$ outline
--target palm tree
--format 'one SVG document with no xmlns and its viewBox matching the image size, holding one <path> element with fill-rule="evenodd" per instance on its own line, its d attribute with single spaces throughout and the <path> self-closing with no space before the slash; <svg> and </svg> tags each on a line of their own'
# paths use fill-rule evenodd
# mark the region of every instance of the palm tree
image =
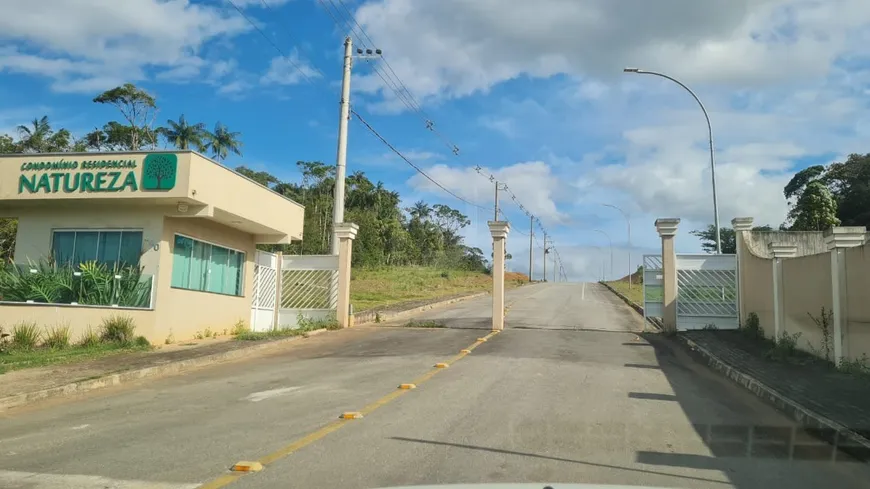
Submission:
<svg viewBox="0 0 870 489">
<path fill-rule="evenodd" d="M 17 128 L 19 135 L 21 145 L 24 151 L 41 152 L 43 151 L 47 141 L 53 133 L 47 116 L 44 116 L 40 119 L 35 119 L 31 122 L 32 126 L 20 125 Z"/>
<path fill-rule="evenodd" d="M 167 120 L 168 127 L 160 127 L 155 131 L 164 137 L 168 143 L 182 150 L 186 150 L 192 147 L 199 151 L 203 151 L 205 147 L 205 140 L 207 136 L 207 132 L 203 123 L 189 124 L 186 120 L 184 115 L 182 114 L 177 122 L 172 120 Z"/>
<path fill-rule="evenodd" d="M 226 125 L 222 124 L 221 122 L 217 122 L 213 132 L 204 134 L 207 141 L 205 149 L 211 151 L 213 157 L 220 161 L 224 161 L 230 152 L 240 156 L 242 155 L 241 151 L 242 143 L 239 139 L 240 133 L 229 131 Z"/>
</svg>

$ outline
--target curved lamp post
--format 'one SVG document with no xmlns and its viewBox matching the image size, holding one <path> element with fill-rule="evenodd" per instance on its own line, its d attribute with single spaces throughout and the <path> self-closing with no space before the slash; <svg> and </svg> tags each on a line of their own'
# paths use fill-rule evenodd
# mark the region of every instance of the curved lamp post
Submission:
<svg viewBox="0 0 870 489">
<path fill-rule="evenodd" d="M 721 244 L 719 218 L 716 183 L 714 149 L 712 127 L 709 116 L 703 104 L 696 94 L 687 86 L 678 80 L 670 76 L 658 72 L 643 70 L 636 68 L 625 68 L 623 72 L 628 73 L 645 74 L 658 76 L 669 80 L 679 85 L 684 89 L 689 92 L 699 105 L 703 112 L 708 126 L 710 157 L 713 197 L 714 215 L 715 237 L 717 254 L 721 254 Z"/>
</svg>

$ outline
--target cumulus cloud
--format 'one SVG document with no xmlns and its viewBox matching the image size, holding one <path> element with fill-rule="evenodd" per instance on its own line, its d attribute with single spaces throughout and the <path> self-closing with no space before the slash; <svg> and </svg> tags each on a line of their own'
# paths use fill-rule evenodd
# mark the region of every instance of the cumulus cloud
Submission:
<svg viewBox="0 0 870 489">
<path fill-rule="evenodd" d="M 202 65 L 197 53 L 205 43 L 216 38 L 238 34 L 250 28 L 240 16 L 230 16 L 214 6 L 192 3 L 187 0 L 126 0 L 122 2 L 110 0 L 82 0 L 75 2 L 60 0 L 43 0 L 36 2 L 8 2 L 0 19 L 0 40 L 15 43 L 20 47 L 0 49 L 0 71 L 40 76 L 50 79 L 55 91 L 98 91 L 126 81 L 134 81 L 146 78 L 146 68 L 156 68 L 167 80 L 195 76 Z"/>
<path fill-rule="evenodd" d="M 870 4 L 864 0 L 733 0 L 723 1 L 667 0 L 652 2 L 645 0 L 609 1 L 541 0 L 534 2 L 510 2 L 509 7 L 501 0 L 414 2 L 399 0 L 372 0 L 359 7 L 355 16 L 379 46 L 388 47 L 390 63 L 417 97 L 458 97 L 485 91 L 497 83 L 526 75 L 546 78 L 557 74 L 580 75 L 612 80 L 625 65 L 640 64 L 666 68 L 690 82 L 706 82 L 736 86 L 758 86 L 825 74 L 832 60 L 847 47 L 856 29 L 870 21 Z M 374 78 L 364 85 L 373 90 L 381 86 Z M 584 91 L 593 97 L 599 92 L 593 84 Z"/>
</svg>

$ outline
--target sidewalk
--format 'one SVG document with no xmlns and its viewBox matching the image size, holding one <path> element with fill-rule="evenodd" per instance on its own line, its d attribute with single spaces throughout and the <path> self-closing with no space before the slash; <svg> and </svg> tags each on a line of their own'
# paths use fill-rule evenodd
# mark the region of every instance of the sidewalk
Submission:
<svg viewBox="0 0 870 489">
<path fill-rule="evenodd" d="M 818 360 L 811 359 L 808 355 L 791 361 L 776 361 L 765 357 L 766 346 L 747 338 L 740 331 L 689 331 L 678 334 L 678 338 L 704 357 L 709 365 L 745 387 L 786 413 L 804 426 L 825 432 L 834 444 L 851 446 L 849 453 L 864 461 L 870 459 L 870 376 L 840 372 Z"/>
<path fill-rule="evenodd" d="M 242 358 L 263 350 L 303 338 L 303 336 L 257 341 L 238 341 L 232 338 L 196 340 L 182 345 L 168 345 L 157 350 L 111 355 L 87 361 L 12 371 L 0 376 L 0 411 L 45 399 L 80 393 L 147 377 L 156 377 L 173 374 L 184 370 Z M 308 334 L 312 335 L 325 330 L 319 330 Z"/>
</svg>

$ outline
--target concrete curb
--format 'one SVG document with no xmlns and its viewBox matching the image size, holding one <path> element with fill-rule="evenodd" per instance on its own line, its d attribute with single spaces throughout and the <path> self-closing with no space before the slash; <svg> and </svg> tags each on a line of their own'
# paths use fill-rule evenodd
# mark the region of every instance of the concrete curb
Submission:
<svg viewBox="0 0 870 489">
<path fill-rule="evenodd" d="M 108 374 L 102 377 L 74 382 L 56 387 L 0 398 L 0 412 L 13 408 L 33 404 L 44 400 L 75 395 L 95 390 L 119 385 L 146 378 L 155 379 L 218 363 L 244 359 L 255 353 L 261 353 L 304 338 L 302 335 L 263 343 L 254 343 L 250 346 L 233 350 L 165 364 L 117 373 Z M 318 335 L 328 331 L 325 329 L 309 331 L 308 336 Z"/>
<path fill-rule="evenodd" d="M 644 311 L 643 307 L 642 307 L 631 300 L 626 296 L 619 292 L 608 284 L 604 282 L 597 282 L 603 285 L 609 290 L 616 295 L 639 314 L 644 317 Z M 654 327 L 661 331 L 663 330 L 663 326 L 657 318 L 653 318 L 649 317 L 646 321 Z"/>
<path fill-rule="evenodd" d="M 836 444 L 839 447 L 848 448 L 850 442 L 855 445 L 870 450 L 870 440 L 858 433 L 826 417 L 821 415 L 785 396 L 751 376 L 733 367 L 690 339 L 681 335 L 676 337 L 687 347 L 703 358 L 709 367 L 719 372 L 731 380 L 742 386 L 767 403 L 772 405 L 804 427 L 822 430 L 831 430 L 836 434 L 833 440 L 825 440 Z"/>
<path fill-rule="evenodd" d="M 380 322 L 385 322 L 398 319 L 409 316 L 435 308 L 481 297 L 488 295 L 488 292 L 481 292 L 436 302 L 404 310 L 396 311 L 364 311 L 358 315 L 354 314 L 354 326 L 366 324 L 375 323 L 376 314 L 380 314 Z"/>
</svg>

